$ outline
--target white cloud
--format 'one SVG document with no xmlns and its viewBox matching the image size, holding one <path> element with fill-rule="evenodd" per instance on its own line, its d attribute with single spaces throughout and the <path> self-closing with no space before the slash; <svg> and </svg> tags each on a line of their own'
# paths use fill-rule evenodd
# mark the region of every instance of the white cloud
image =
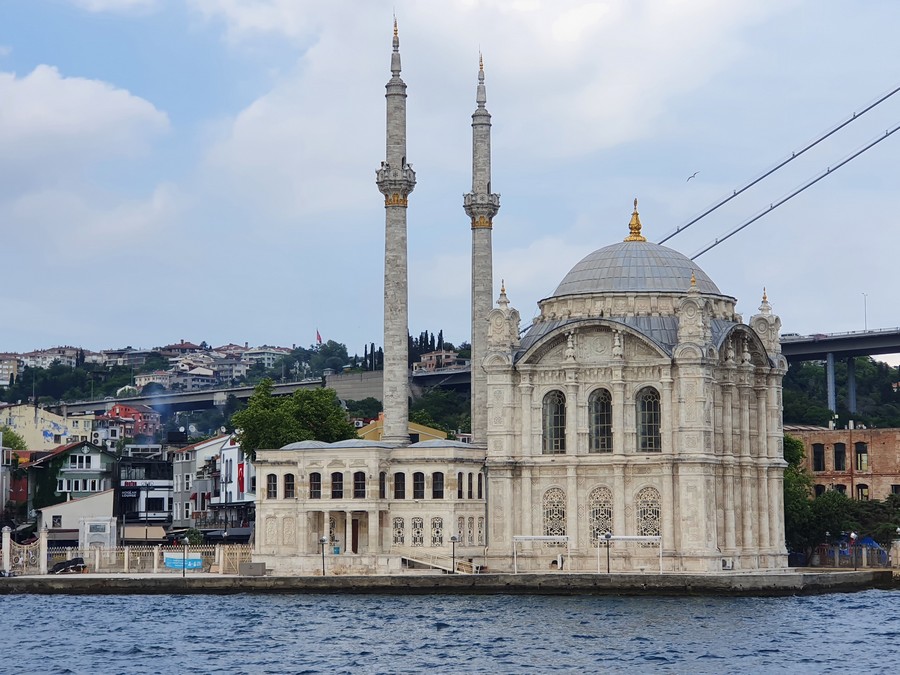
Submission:
<svg viewBox="0 0 900 675">
<path fill-rule="evenodd" d="M 31 181 L 47 182 L 105 159 L 133 156 L 146 151 L 152 139 L 169 129 L 168 117 L 147 101 L 104 82 L 76 77 L 63 77 L 55 67 L 40 65 L 25 77 L 17 77 L 14 73 L 0 72 L 0 163 L 0 176 L 20 190 Z"/>
<path fill-rule="evenodd" d="M 138 12 L 142 13 L 155 10 L 160 7 L 160 0 L 69 0 L 76 6 L 82 9 L 92 12 L 115 12 L 119 13 Z"/>
</svg>

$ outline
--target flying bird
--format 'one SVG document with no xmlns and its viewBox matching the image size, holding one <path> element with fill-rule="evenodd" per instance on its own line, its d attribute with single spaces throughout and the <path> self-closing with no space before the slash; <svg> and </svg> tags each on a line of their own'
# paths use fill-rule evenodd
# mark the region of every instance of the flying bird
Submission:
<svg viewBox="0 0 900 675">
<path fill-rule="evenodd" d="M 698 175 L 699 171 L 695 171 L 692 175 L 687 178 L 686 182 L 688 182 L 697 175 Z"/>
</svg>

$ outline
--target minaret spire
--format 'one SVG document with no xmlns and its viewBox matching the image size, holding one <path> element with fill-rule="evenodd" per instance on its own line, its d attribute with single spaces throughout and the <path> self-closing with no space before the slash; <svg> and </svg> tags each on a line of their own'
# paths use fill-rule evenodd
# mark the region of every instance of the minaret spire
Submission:
<svg viewBox="0 0 900 675">
<path fill-rule="evenodd" d="M 406 160 L 406 85 L 400 76 L 401 68 L 397 22 L 395 17 L 391 61 L 391 77 L 386 86 L 386 158 L 376 172 L 376 183 L 385 200 L 386 221 L 385 230 L 384 303 L 384 356 L 383 389 L 384 424 L 382 440 L 399 444 L 408 442 L 408 395 L 409 391 L 408 368 L 408 294 L 407 209 L 408 197 L 415 187 L 415 173 Z"/>
<path fill-rule="evenodd" d="M 479 53 L 479 66 L 476 96 L 476 109 L 472 116 L 473 138 L 472 173 L 472 191 L 464 196 L 464 210 L 471 220 L 472 238 L 472 278 L 471 291 L 472 297 L 471 374 L 471 416 L 473 443 L 485 444 L 487 440 L 487 378 L 482 366 L 487 347 L 488 317 L 493 305 L 492 256 L 492 220 L 500 208 L 499 194 L 491 193 L 491 117 L 486 108 L 486 93 L 483 57 Z"/>
</svg>

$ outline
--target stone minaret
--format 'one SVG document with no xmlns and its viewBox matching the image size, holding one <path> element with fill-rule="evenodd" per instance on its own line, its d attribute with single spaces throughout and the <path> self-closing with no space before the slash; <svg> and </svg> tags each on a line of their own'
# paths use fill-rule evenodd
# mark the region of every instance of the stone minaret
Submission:
<svg viewBox="0 0 900 675">
<path fill-rule="evenodd" d="M 384 353 L 383 394 L 384 424 L 382 440 L 399 443 L 408 442 L 408 282 L 407 257 L 407 200 L 415 185 L 415 173 L 406 158 L 406 86 L 400 76 L 401 66 L 397 25 L 395 19 L 391 63 L 392 76 L 386 85 L 386 159 L 376 173 L 376 185 L 385 198 L 386 219 L 385 234 L 384 310 Z"/>
<path fill-rule="evenodd" d="M 471 220 L 472 236 L 472 282 L 471 286 L 472 320 L 471 343 L 471 416 L 473 443 L 486 443 L 487 407 L 486 374 L 481 364 L 486 354 L 488 326 L 488 316 L 492 309 L 493 292 L 492 281 L 492 220 L 499 209 L 499 194 L 491 194 L 491 117 L 485 106 L 486 102 L 483 62 L 480 57 L 476 101 L 478 106 L 472 116 L 473 123 L 472 191 L 464 196 L 464 210 Z"/>
</svg>

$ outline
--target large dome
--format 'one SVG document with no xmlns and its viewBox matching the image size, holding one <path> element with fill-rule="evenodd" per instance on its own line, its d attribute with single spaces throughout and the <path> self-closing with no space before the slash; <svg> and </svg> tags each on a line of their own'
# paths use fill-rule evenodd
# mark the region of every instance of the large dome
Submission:
<svg viewBox="0 0 900 675">
<path fill-rule="evenodd" d="M 690 289 L 692 274 L 695 278 L 698 291 L 702 293 L 721 295 L 720 290 L 701 268 L 683 254 L 663 246 L 645 241 L 626 241 L 594 251 L 574 266 L 559 285 L 553 295 L 557 296 L 617 292 L 655 292 L 684 294 Z"/>
</svg>

